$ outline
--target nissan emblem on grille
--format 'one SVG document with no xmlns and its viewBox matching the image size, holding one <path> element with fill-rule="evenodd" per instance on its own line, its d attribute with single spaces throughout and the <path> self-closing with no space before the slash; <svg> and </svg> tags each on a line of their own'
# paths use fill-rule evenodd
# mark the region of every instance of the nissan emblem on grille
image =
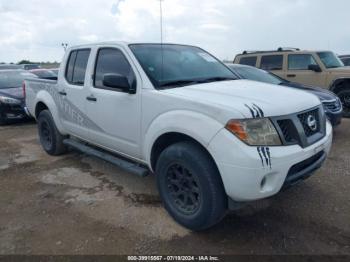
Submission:
<svg viewBox="0 0 350 262">
<path fill-rule="evenodd" d="M 307 118 L 307 124 L 309 128 L 313 131 L 316 131 L 317 127 L 317 123 L 316 119 L 313 115 L 309 115 Z"/>
</svg>

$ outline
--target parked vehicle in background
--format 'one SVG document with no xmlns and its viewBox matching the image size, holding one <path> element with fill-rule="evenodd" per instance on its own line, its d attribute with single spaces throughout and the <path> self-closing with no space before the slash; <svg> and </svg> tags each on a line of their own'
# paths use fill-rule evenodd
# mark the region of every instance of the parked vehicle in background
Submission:
<svg viewBox="0 0 350 262">
<path fill-rule="evenodd" d="M 212 226 L 220 221 L 228 208 L 238 203 L 266 198 L 276 194 L 284 187 L 288 187 L 310 176 L 321 166 L 330 150 L 332 141 L 332 128 L 317 97 L 302 91 L 245 80 L 238 80 L 230 70 L 216 58 L 198 47 L 169 44 L 132 44 L 112 42 L 69 47 L 61 64 L 58 81 L 36 79 L 25 81 L 27 106 L 31 114 L 37 119 L 39 136 L 43 148 L 49 155 L 63 154 L 68 146 L 109 161 L 129 171 L 142 176 L 155 172 L 160 195 L 166 209 L 178 223 L 192 230 L 202 230 Z"/>
<path fill-rule="evenodd" d="M 20 65 L 22 69 L 27 70 L 39 69 L 41 68 L 40 65 L 36 64 L 22 64 Z"/>
<path fill-rule="evenodd" d="M 234 63 L 239 64 L 243 64 L 257 67 L 265 70 L 270 71 L 286 80 L 312 86 L 316 86 L 328 89 L 337 95 L 341 100 L 343 107 L 343 115 L 346 117 L 350 117 L 350 67 L 345 67 L 341 60 L 331 51 L 304 51 L 294 48 L 279 48 L 274 51 L 245 51 L 234 58 Z"/>
<path fill-rule="evenodd" d="M 343 56 L 339 56 L 339 57 L 345 66 L 350 66 L 350 55 L 341 55 Z"/>
<path fill-rule="evenodd" d="M 29 70 L 29 72 L 33 73 L 31 74 L 35 74 L 38 78 L 42 79 L 57 80 L 57 76 L 52 70 L 46 69 L 32 69 L 34 70 Z"/>
<path fill-rule="evenodd" d="M 58 76 L 59 68 L 54 68 L 49 70 L 52 71 L 56 76 L 57 77 Z"/>
<path fill-rule="evenodd" d="M 21 66 L 13 64 L 0 64 L 0 70 L 4 70 L 15 69 L 21 69 Z"/>
<path fill-rule="evenodd" d="M 0 124 L 5 124 L 12 120 L 24 119 L 24 118 L 28 117 L 26 111 L 24 95 L 23 83 L 26 78 L 36 78 L 36 76 L 26 71 L 22 70 L 1 70 L 0 73 Z"/>
<path fill-rule="evenodd" d="M 335 94 L 330 91 L 321 88 L 309 86 L 293 82 L 288 81 L 270 72 L 250 66 L 237 64 L 227 64 L 228 67 L 237 75 L 241 78 L 256 81 L 287 87 L 295 88 L 309 92 L 315 95 L 319 98 L 322 103 L 324 109 L 328 118 L 334 127 L 341 123 L 342 115 L 342 105 L 339 98 Z"/>
</svg>

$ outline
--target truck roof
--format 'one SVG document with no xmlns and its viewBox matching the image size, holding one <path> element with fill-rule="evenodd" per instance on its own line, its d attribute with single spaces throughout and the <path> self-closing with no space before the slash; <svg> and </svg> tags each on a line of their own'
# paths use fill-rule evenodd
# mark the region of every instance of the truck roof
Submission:
<svg viewBox="0 0 350 262">
<path fill-rule="evenodd" d="M 105 41 L 103 42 L 98 42 L 86 44 L 76 45 L 69 47 L 68 50 L 72 49 L 83 48 L 87 48 L 92 46 L 103 45 L 116 45 L 127 46 L 131 44 L 154 44 L 175 45 L 179 45 L 192 46 L 190 45 L 178 43 L 169 43 L 151 42 L 135 42 L 117 41 Z"/>
<path fill-rule="evenodd" d="M 250 55 L 262 54 L 275 53 L 291 53 L 310 52 L 332 52 L 329 50 L 304 50 L 297 48 L 279 48 L 275 50 L 250 50 L 252 51 L 246 50 L 236 56 L 240 56 L 245 55 L 245 56 Z"/>
</svg>

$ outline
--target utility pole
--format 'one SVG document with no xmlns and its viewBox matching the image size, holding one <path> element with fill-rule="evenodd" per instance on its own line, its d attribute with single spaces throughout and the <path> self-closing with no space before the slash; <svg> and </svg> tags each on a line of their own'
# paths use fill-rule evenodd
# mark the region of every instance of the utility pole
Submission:
<svg viewBox="0 0 350 262">
<path fill-rule="evenodd" d="M 158 0 L 160 5 L 159 8 L 160 6 L 160 31 L 161 43 L 163 43 L 163 15 L 162 2 L 165 0 Z"/>
</svg>

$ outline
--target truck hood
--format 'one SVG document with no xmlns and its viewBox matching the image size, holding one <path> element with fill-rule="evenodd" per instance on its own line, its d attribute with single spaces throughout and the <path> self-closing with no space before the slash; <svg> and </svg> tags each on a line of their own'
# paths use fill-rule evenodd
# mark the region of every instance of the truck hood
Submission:
<svg viewBox="0 0 350 262">
<path fill-rule="evenodd" d="M 231 81 L 225 81 L 200 84 L 169 89 L 161 91 L 163 92 L 212 106 L 218 106 L 224 110 L 234 110 L 240 112 L 244 118 L 253 118 L 251 108 L 256 106 L 261 109 L 264 116 L 280 116 L 300 112 L 314 107 L 320 105 L 320 100 L 315 96 L 309 93 L 291 88 L 281 88 L 281 86 L 274 85 L 248 80 L 235 80 Z"/>
<path fill-rule="evenodd" d="M 314 87 L 292 82 L 287 82 L 280 84 L 287 87 L 297 88 L 296 89 L 307 91 L 315 95 L 322 101 L 326 101 L 333 100 L 337 99 L 337 96 L 332 92 L 319 87 Z"/>
<path fill-rule="evenodd" d="M 17 87 L 19 88 L 12 88 L 0 89 L 0 96 L 5 96 L 16 99 L 23 100 L 24 98 L 23 91 L 22 87 Z"/>
</svg>

